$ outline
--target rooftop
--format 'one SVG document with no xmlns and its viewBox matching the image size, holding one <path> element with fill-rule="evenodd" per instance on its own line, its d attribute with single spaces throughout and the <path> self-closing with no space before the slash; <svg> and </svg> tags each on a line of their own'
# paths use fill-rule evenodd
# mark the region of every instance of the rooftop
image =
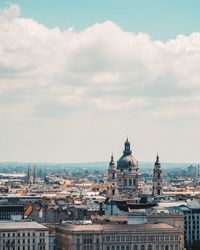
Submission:
<svg viewBox="0 0 200 250">
<path fill-rule="evenodd" d="M 83 225 L 79 224 L 79 225 L 71 223 L 66 223 L 58 226 L 59 229 L 62 229 L 67 231 L 69 230 L 74 232 L 93 231 L 120 231 L 127 232 L 125 231 L 138 232 L 147 232 L 152 231 L 150 232 L 159 231 L 178 231 L 180 230 L 176 228 L 167 224 L 162 223 L 150 224 L 116 224 L 93 224 Z"/>
<path fill-rule="evenodd" d="M 44 230 L 48 230 L 47 227 L 44 226 L 38 223 L 34 222 L 13 222 L 7 221 L 5 222 L 1 222 L 0 224 L 0 228 L 1 232 L 3 230 L 19 230 L 34 229 L 39 230 L 37 229 Z"/>
</svg>

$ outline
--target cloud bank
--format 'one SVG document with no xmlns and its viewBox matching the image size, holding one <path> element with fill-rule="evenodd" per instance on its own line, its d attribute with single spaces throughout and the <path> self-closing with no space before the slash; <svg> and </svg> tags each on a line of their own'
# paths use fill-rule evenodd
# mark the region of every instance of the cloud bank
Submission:
<svg viewBox="0 0 200 250">
<path fill-rule="evenodd" d="M 124 119 L 133 119 L 145 119 L 149 122 L 158 120 L 158 121 L 198 119 L 200 112 L 200 33 L 193 33 L 189 36 L 179 35 L 175 39 L 165 42 L 152 40 L 148 34 L 127 32 L 111 21 L 95 24 L 79 32 L 71 28 L 64 30 L 57 28 L 50 29 L 34 20 L 21 17 L 19 5 L 12 5 L 0 12 L 0 111 L 1 117 L 10 123 L 21 119 L 21 122 L 41 124 L 40 122 L 49 121 L 53 122 L 57 119 L 64 120 L 73 127 L 73 117 L 89 120 L 93 114 L 100 113 L 102 125 L 108 117 L 117 116 L 117 123 Z M 112 121 L 105 122 L 112 127 Z M 57 130 L 61 129 L 58 125 Z"/>
</svg>

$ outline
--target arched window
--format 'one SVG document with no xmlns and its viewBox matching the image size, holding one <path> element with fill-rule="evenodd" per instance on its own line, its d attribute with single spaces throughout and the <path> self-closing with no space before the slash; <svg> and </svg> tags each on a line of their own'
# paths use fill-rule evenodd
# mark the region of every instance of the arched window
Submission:
<svg viewBox="0 0 200 250">
<path fill-rule="evenodd" d="M 152 250 L 152 245 L 148 245 L 148 250 Z"/>
<path fill-rule="evenodd" d="M 169 246 L 167 246 L 169 245 L 165 246 L 165 250 L 169 250 Z"/>
<path fill-rule="evenodd" d="M 126 246 L 126 250 L 129 250 L 129 246 Z"/>
<path fill-rule="evenodd" d="M 133 250 L 138 250 L 138 246 L 136 245 L 135 244 Z"/>
<path fill-rule="evenodd" d="M 141 245 L 141 250 L 145 250 L 145 246 L 143 245 Z"/>
</svg>

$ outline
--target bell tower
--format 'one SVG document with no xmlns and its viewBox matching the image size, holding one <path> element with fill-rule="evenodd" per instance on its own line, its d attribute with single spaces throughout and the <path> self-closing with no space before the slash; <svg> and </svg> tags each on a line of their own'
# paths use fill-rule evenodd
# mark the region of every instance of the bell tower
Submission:
<svg viewBox="0 0 200 250">
<path fill-rule="evenodd" d="M 153 186 L 152 195 L 154 196 L 158 196 L 163 194 L 163 179 L 161 165 L 159 160 L 159 156 L 157 154 L 155 165 L 154 163 L 153 176 Z"/>
<path fill-rule="evenodd" d="M 116 195 L 117 195 L 118 191 L 117 193 L 117 173 L 116 173 L 117 171 L 114 160 L 113 153 L 111 156 L 111 160 L 109 164 L 108 173 L 108 180 L 107 178 L 108 185 L 108 189 L 107 196 L 112 197 Z"/>
</svg>

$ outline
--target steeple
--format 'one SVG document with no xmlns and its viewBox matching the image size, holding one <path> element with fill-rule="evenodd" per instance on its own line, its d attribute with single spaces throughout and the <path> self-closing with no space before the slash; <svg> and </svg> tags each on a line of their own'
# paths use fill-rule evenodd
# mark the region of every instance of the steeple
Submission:
<svg viewBox="0 0 200 250">
<path fill-rule="evenodd" d="M 155 165 L 159 165 L 160 167 L 159 155 L 157 153 Z"/>
<path fill-rule="evenodd" d="M 109 183 L 107 192 L 107 196 L 110 197 L 114 197 L 112 196 L 116 195 L 117 191 L 117 177 L 116 172 L 117 172 L 114 160 L 114 157 L 112 153 L 111 158 L 109 165 L 108 172 L 108 177 L 107 182 Z"/>
<path fill-rule="evenodd" d="M 162 173 L 161 165 L 159 160 L 159 156 L 157 153 L 156 160 L 156 161 L 154 165 L 153 174 L 153 193 L 152 191 L 153 196 L 162 195 L 163 191 L 163 185 L 162 187 L 163 182 Z"/>
<path fill-rule="evenodd" d="M 28 165 L 27 175 L 26 180 L 29 185 L 30 183 L 30 167 Z"/>
<path fill-rule="evenodd" d="M 36 167 L 34 165 L 33 176 L 33 184 L 37 183 L 36 182 Z"/>
<path fill-rule="evenodd" d="M 130 143 L 128 139 L 128 136 L 127 138 L 124 145 L 125 146 L 124 149 L 123 153 L 126 157 L 126 155 L 130 155 L 132 152 L 130 149 Z"/>
</svg>

